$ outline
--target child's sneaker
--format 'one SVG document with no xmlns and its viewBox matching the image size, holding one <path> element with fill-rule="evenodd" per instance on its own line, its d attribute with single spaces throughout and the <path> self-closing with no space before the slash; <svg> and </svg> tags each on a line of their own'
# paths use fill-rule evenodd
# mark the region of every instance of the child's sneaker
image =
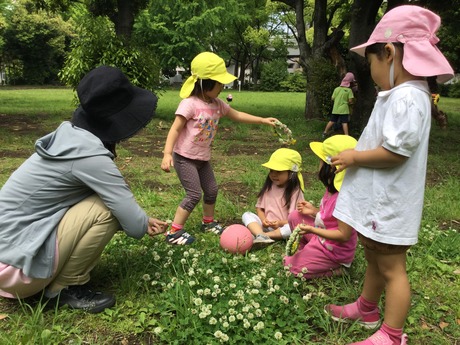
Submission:
<svg viewBox="0 0 460 345">
<path fill-rule="evenodd" d="M 175 245 L 187 245 L 191 244 L 195 240 L 193 236 L 192 236 L 184 230 L 181 230 L 174 233 L 169 233 L 166 235 L 166 239 L 167 243 Z"/>
<path fill-rule="evenodd" d="M 394 343 L 391 339 L 389 335 L 385 332 L 381 330 L 379 330 L 367 339 L 363 341 L 350 344 L 348 345 L 407 345 L 407 335 L 403 333 L 400 343 Z"/>
<path fill-rule="evenodd" d="M 202 222 L 201 229 L 205 232 L 211 232 L 215 234 L 220 235 L 223 231 L 223 227 L 216 221 L 212 221 L 214 222 L 206 223 Z"/>
<path fill-rule="evenodd" d="M 351 323 L 355 322 L 364 328 L 369 329 L 373 329 L 377 327 L 380 323 L 380 316 L 378 308 L 370 312 L 361 312 L 358 307 L 357 302 L 356 302 L 342 306 L 340 306 L 329 304 L 324 307 L 324 311 L 335 321 L 342 322 Z"/>
<path fill-rule="evenodd" d="M 275 242 L 274 240 L 269 237 L 265 235 L 259 234 L 260 235 L 256 235 L 255 239 L 253 240 L 253 244 L 252 249 L 260 249 Z"/>
</svg>

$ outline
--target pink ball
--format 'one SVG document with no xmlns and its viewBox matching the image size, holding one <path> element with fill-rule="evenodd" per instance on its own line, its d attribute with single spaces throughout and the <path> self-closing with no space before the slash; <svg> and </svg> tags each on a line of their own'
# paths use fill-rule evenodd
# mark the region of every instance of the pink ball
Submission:
<svg viewBox="0 0 460 345">
<path fill-rule="evenodd" d="M 244 254 L 251 249 L 253 242 L 253 237 L 249 229 L 244 226 L 240 224 L 234 224 L 225 228 L 220 238 L 220 244 L 223 249 L 231 253 L 236 254 Z"/>
</svg>

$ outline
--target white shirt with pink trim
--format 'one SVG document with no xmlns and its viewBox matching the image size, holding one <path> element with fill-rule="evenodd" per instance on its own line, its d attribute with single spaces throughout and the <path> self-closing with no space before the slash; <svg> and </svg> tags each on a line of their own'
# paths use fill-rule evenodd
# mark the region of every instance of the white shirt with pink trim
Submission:
<svg viewBox="0 0 460 345">
<path fill-rule="evenodd" d="M 404 163 L 392 168 L 378 168 L 352 167 L 348 168 L 339 195 L 333 215 L 351 226 L 366 237 L 382 243 L 397 245 L 412 245 L 417 243 L 423 208 L 425 180 L 431 119 L 431 98 L 426 81 L 409 81 L 390 90 L 379 93 L 372 113 L 355 149 L 359 151 L 370 150 L 381 147 L 408 158 Z"/>
</svg>

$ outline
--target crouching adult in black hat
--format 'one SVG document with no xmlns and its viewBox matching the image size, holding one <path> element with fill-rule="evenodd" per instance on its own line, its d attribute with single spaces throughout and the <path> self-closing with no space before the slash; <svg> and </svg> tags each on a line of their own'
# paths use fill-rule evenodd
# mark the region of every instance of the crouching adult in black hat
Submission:
<svg viewBox="0 0 460 345">
<path fill-rule="evenodd" d="M 34 154 L 29 158 L 13 173 L 0 190 L 0 296 L 12 298 L 24 298 L 44 291 L 45 296 L 60 305 L 68 305 L 72 308 L 98 312 L 115 305 L 115 298 L 107 294 L 91 291 L 86 284 L 90 279 L 90 274 L 106 245 L 118 230 L 123 230 L 129 237 L 140 238 L 146 234 L 153 236 L 166 231 L 167 223 L 148 216 L 138 204 L 114 162 L 116 143 L 132 136 L 147 124 L 154 115 L 158 97 L 149 91 L 133 86 L 118 68 L 102 66 L 89 72 L 80 82 L 77 89 L 80 105 L 74 113 L 71 122 L 65 121 L 53 132 L 36 141 Z"/>
</svg>

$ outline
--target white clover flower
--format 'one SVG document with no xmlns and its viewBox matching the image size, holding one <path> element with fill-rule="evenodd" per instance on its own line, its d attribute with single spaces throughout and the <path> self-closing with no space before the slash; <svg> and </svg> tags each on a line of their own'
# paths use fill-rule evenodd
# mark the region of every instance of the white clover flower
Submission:
<svg viewBox="0 0 460 345">
<path fill-rule="evenodd" d="M 237 318 L 233 315 L 230 315 L 229 318 L 229 322 L 234 322 L 236 319 Z"/>
<path fill-rule="evenodd" d="M 189 276 L 191 276 L 195 275 L 195 272 L 193 268 L 189 268 L 188 273 Z"/>
<path fill-rule="evenodd" d="M 250 306 L 244 306 L 242 309 L 243 312 L 245 313 L 249 312 L 250 308 Z"/>
<path fill-rule="evenodd" d="M 229 306 L 235 306 L 239 303 L 235 300 L 229 300 L 228 303 Z"/>
<path fill-rule="evenodd" d="M 308 272 L 308 268 L 307 267 L 303 267 L 301 271 L 303 274 L 309 273 Z"/>
<path fill-rule="evenodd" d="M 276 333 L 275 331 L 274 337 L 277 341 L 278 340 L 282 339 L 282 333 L 278 331 Z"/>
<path fill-rule="evenodd" d="M 219 289 L 219 285 L 215 284 L 214 286 L 213 284 L 213 288 L 216 289 L 214 290 Z"/>
<path fill-rule="evenodd" d="M 148 274 L 144 274 L 142 277 L 143 280 L 146 281 L 150 281 L 151 279 L 150 275 Z"/>
<path fill-rule="evenodd" d="M 182 265 L 183 263 L 183 265 L 186 264 L 187 260 L 186 262 L 186 259 L 182 258 L 180 261 Z"/>
<path fill-rule="evenodd" d="M 301 272 L 300 272 L 296 274 L 297 279 L 298 278 L 302 278 L 303 277 L 303 273 Z"/>
<path fill-rule="evenodd" d="M 191 314 L 195 315 L 196 314 L 198 313 L 197 309 L 194 309 L 194 308 L 190 310 Z"/>
<path fill-rule="evenodd" d="M 213 317 L 212 316 L 209 320 L 209 324 L 212 325 L 217 324 L 217 319 L 216 319 Z"/>
<path fill-rule="evenodd" d="M 222 263 L 226 264 L 228 262 L 227 258 L 223 257 L 222 258 Z"/>
<path fill-rule="evenodd" d="M 221 280 L 219 276 L 215 276 L 214 275 L 213 280 L 215 283 L 219 283 Z"/>
<path fill-rule="evenodd" d="M 233 289 L 236 288 L 236 284 L 234 283 L 230 283 L 229 287 Z"/>
<path fill-rule="evenodd" d="M 198 289 L 197 291 L 197 295 L 201 296 L 202 294 L 203 296 L 204 291 L 203 293 L 203 289 Z"/>
<path fill-rule="evenodd" d="M 202 299 L 200 298 L 195 298 L 194 297 L 193 302 L 196 306 L 198 306 L 202 305 Z"/>
<path fill-rule="evenodd" d="M 233 315 L 236 314 L 236 310 L 232 308 L 231 307 L 228 311 L 229 315 Z"/>
<path fill-rule="evenodd" d="M 199 318 L 202 319 L 206 318 L 207 317 L 207 313 L 205 312 L 200 312 L 199 314 Z"/>
<path fill-rule="evenodd" d="M 241 320 L 245 317 L 240 313 L 239 312 L 236 316 L 236 318 L 239 320 Z"/>
<path fill-rule="evenodd" d="M 261 309 L 257 309 L 255 310 L 255 314 L 257 317 L 261 317 L 263 314 Z"/>
<path fill-rule="evenodd" d="M 175 284 L 178 280 L 177 277 L 172 277 L 171 279 L 171 283 Z"/>
<path fill-rule="evenodd" d="M 155 275 L 155 276 L 157 279 L 161 277 L 161 273 L 160 272 L 156 272 Z"/>
<path fill-rule="evenodd" d="M 171 283 L 169 283 L 165 286 L 169 289 L 172 289 L 174 285 Z"/>
<path fill-rule="evenodd" d="M 196 281 L 192 280 L 190 281 L 189 282 L 189 286 L 192 287 L 196 285 Z"/>
<path fill-rule="evenodd" d="M 211 295 L 214 299 L 215 298 L 219 295 L 215 292 L 212 292 Z"/>
<path fill-rule="evenodd" d="M 259 290 L 257 289 L 253 289 L 249 292 L 252 294 L 256 294 L 254 295 L 259 294 Z"/>
<path fill-rule="evenodd" d="M 223 334 L 222 331 L 219 330 L 215 332 L 214 335 L 216 338 L 220 338 Z"/>
<path fill-rule="evenodd" d="M 280 295 L 280 299 L 283 303 L 288 304 L 289 302 L 289 301 L 288 297 L 282 295 L 281 297 Z"/>
<path fill-rule="evenodd" d="M 206 272 L 207 275 L 210 275 L 214 272 L 210 269 L 208 269 Z"/>
<path fill-rule="evenodd" d="M 154 333 L 154 334 L 158 335 L 159 334 L 163 331 L 163 328 L 161 327 L 155 327 L 153 331 Z"/>
<path fill-rule="evenodd" d="M 254 308 L 260 308 L 260 304 L 259 303 L 254 301 L 253 299 L 251 302 L 251 303 Z"/>
<path fill-rule="evenodd" d="M 307 294 L 302 297 L 304 299 L 302 300 L 309 301 L 312 297 L 312 295 L 313 294 L 309 293 Z"/>
<path fill-rule="evenodd" d="M 253 284 L 253 286 L 257 288 L 261 288 L 262 285 L 260 281 L 254 281 Z"/>
<path fill-rule="evenodd" d="M 194 254 L 196 251 L 196 249 L 195 248 L 191 248 L 188 250 L 190 254 Z"/>
<path fill-rule="evenodd" d="M 151 280 L 151 285 L 154 286 L 156 286 L 158 283 L 158 281 L 154 280 L 152 282 Z"/>
<path fill-rule="evenodd" d="M 259 329 L 263 329 L 264 327 L 264 323 L 261 321 L 260 320 L 257 324 L 257 325 Z"/>
<path fill-rule="evenodd" d="M 188 255 L 190 255 L 188 251 L 184 251 L 183 255 L 185 258 L 190 256 Z"/>
<path fill-rule="evenodd" d="M 154 261 L 158 261 L 162 258 L 158 255 L 155 255 L 154 257 Z"/>
<path fill-rule="evenodd" d="M 211 290 L 209 288 L 205 288 L 204 291 L 204 295 L 210 295 L 211 294 Z"/>
<path fill-rule="evenodd" d="M 287 271 L 290 269 L 290 265 L 286 265 L 288 266 L 283 266 L 283 268 L 286 272 Z"/>
<path fill-rule="evenodd" d="M 254 318 L 254 314 L 250 312 L 250 313 L 247 314 L 248 319 L 253 319 Z"/>
<path fill-rule="evenodd" d="M 324 298 L 325 297 L 325 293 L 321 291 L 317 293 L 317 296 L 321 298 Z"/>
<path fill-rule="evenodd" d="M 223 333 L 223 334 L 220 339 L 222 340 L 220 341 L 227 342 L 229 340 L 229 336 L 227 334 Z"/>
<path fill-rule="evenodd" d="M 229 323 L 226 321 L 222 323 L 222 325 L 224 328 L 228 328 L 229 327 Z"/>
<path fill-rule="evenodd" d="M 174 252 L 171 250 L 170 249 L 167 253 L 168 256 L 172 256 Z"/>
<path fill-rule="evenodd" d="M 246 328 L 246 329 L 251 327 L 251 325 L 249 321 L 245 319 L 243 322 L 243 327 Z"/>
</svg>

